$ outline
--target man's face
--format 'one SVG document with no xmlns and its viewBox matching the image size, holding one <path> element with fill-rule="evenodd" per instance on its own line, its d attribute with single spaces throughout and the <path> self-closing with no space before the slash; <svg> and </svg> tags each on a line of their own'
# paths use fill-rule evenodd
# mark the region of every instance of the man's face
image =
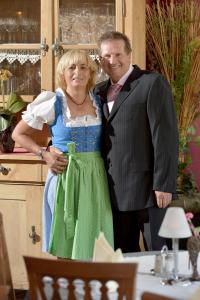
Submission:
<svg viewBox="0 0 200 300">
<path fill-rule="evenodd" d="M 102 43 L 100 48 L 101 52 L 101 65 L 103 69 L 108 75 L 114 83 L 118 82 L 121 77 L 127 72 L 131 63 L 131 53 L 127 54 L 125 50 L 125 45 L 123 40 L 107 40 Z"/>
</svg>

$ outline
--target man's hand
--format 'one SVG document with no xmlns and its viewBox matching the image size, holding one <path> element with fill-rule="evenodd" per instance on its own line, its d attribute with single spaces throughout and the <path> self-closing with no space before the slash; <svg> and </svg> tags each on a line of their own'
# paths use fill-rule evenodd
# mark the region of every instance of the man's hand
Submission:
<svg viewBox="0 0 200 300">
<path fill-rule="evenodd" d="M 155 191 L 155 193 L 157 204 L 159 208 L 164 208 L 166 207 L 171 203 L 172 199 L 172 194 L 170 193 L 158 191 Z"/>
<path fill-rule="evenodd" d="M 43 156 L 48 166 L 54 174 L 59 174 L 63 172 L 66 168 L 68 164 L 68 160 L 64 157 L 62 152 L 58 149 L 56 148 L 50 147 L 50 152 L 45 152 Z"/>
</svg>

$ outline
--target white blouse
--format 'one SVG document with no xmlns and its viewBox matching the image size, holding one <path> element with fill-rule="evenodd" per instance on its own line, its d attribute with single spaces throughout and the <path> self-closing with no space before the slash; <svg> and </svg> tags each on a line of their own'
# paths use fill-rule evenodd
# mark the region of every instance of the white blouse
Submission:
<svg viewBox="0 0 200 300">
<path fill-rule="evenodd" d="M 56 99 L 56 93 L 49 91 L 44 91 L 38 95 L 34 101 L 27 106 L 27 110 L 23 112 L 22 118 L 30 127 L 41 130 L 43 129 L 43 124 L 45 123 L 50 125 L 53 124 L 55 117 L 55 110 L 54 106 Z M 59 88 L 55 91 L 58 92 L 62 95 L 62 105 L 63 119 L 66 127 L 75 127 L 100 125 L 101 121 L 100 108 L 96 104 L 93 96 L 90 92 L 90 98 L 96 111 L 96 117 L 91 115 L 86 115 L 74 117 L 71 116 L 67 103 L 67 98 L 61 88 Z"/>
</svg>

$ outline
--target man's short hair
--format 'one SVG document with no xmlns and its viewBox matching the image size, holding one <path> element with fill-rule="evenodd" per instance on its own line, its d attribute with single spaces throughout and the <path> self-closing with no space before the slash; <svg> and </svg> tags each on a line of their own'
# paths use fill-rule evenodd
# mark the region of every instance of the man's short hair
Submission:
<svg viewBox="0 0 200 300">
<path fill-rule="evenodd" d="M 106 41 L 119 40 L 124 40 L 125 50 L 128 55 L 132 50 L 129 38 L 124 34 L 120 32 L 116 31 L 107 31 L 109 32 L 105 32 L 99 39 L 98 42 L 98 46 L 100 53 L 101 51 L 101 44 L 105 42 Z"/>
</svg>

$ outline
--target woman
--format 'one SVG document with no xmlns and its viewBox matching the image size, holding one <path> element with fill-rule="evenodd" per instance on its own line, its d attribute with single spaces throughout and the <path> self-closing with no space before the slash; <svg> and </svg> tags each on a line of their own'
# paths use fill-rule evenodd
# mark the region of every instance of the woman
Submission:
<svg viewBox="0 0 200 300">
<path fill-rule="evenodd" d="M 100 155 L 101 117 L 101 109 L 98 97 L 90 92 L 95 85 L 96 65 L 84 50 L 71 50 L 62 56 L 57 67 L 57 78 L 58 88 L 55 93 L 48 91 L 41 93 L 27 108 L 13 133 L 13 139 L 23 147 L 45 160 L 50 169 L 46 181 L 44 195 L 43 238 L 43 250 L 61 258 L 87 259 L 92 257 L 95 238 L 103 231 L 110 244 L 113 245 L 113 231 L 112 218 L 107 181 L 103 161 Z M 32 133 L 43 128 L 44 122 L 50 126 L 52 140 L 52 146 L 59 150 L 48 152 L 40 147 L 31 137 Z"/>
</svg>

